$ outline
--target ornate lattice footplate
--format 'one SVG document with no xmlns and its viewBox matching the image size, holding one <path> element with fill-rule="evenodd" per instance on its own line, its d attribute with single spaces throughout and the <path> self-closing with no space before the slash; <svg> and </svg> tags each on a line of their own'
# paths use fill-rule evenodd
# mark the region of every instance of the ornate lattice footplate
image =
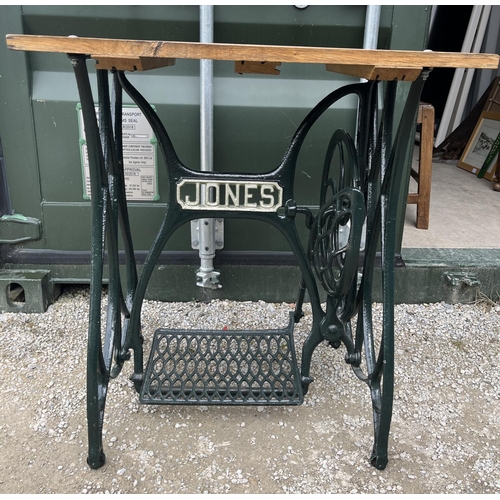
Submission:
<svg viewBox="0 0 500 500">
<path fill-rule="evenodd" d="M 300 405 L 303 401 L 303 395 L 293 339 L 293 319 L 285 329 L 257 331 L 232 331 L 228 330 L 212 331 L 157 329 L 155 334 L 140 396 L 141 403 L 164 404 L 273 405 Z"/>
</svg>

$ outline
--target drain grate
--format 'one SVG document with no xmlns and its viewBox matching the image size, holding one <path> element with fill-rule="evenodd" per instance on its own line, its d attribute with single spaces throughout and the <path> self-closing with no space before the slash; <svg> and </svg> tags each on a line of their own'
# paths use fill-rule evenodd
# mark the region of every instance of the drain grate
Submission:
<svg viewBox="0 0 500 500">
<path fill-rule="evenodd" d="M 293 317 L 291 316 L 289 326 L 284 329 L 257 331 L 208 331 L 159 329 L 155 332 L 151 351 L 140 396 L 141 403 L 158 404 L 201 404 L 236 405 L 240 404 L 271 405 L 300 405 L 303 401 L 303 396 L 293 340 Z"/>
</svg>

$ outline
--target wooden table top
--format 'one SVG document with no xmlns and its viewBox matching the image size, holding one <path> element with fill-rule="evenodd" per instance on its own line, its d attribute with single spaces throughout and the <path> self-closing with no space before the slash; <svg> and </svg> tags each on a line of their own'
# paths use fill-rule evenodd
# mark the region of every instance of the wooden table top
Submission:
<svg viewBox="0 0 500 500">
<path fill-rule="evenodd" d="M 261 45 L 133 40 L 97 38 L 8 34 L 6 38 L 8 48 L 21 51 L 34 51 L 85 55 L 97 61 L 97 67 L 103 69 L 132 70 L 146 70 L 174 64 L 175 59 L 208 59 L 237 62 L 237 72 L 279 74 L 275 67 L 281 63 L 296 63 L 325 64 L 328 70 L 368 79 L 391 80 L 395 79 L 411 81 L 417 78 L 423 68 L 461 68 L 498 69 L 500 56 L 496 54 L 490 54 L 394 50 L 378 50 L 293 46 Z"/>
</svg>

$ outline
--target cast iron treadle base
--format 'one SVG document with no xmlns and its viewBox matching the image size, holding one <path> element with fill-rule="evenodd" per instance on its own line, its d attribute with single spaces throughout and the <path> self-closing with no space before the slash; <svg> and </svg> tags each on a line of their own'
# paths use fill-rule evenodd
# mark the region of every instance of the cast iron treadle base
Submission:
<svg viewBox="0 0 500 500">
<path fill-rule="evenodd" d="M 303 395 L 293 339 L 293 315 L 291 315 L 289 325 L 286 329 L 255 331 L 211 331 L 158 329 L 155 334 L 140 396 L 141 403 L 153 404 L 250 405 L 300 405 L 303 401 Z"/>
</svg>

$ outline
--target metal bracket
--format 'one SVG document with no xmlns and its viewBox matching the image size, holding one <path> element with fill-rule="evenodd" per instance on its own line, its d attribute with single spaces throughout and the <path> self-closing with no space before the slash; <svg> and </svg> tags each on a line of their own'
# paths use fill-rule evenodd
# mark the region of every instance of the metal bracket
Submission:
<svg viewBox="0 0 500 500">
<path fill-rule="evenodd" d="M 41 222 L 37 219 L 25 216 L 21 214 L 15 214 L 11 215 L 3 215 L 0 219 L 0 243 L 14 244 L 31 240 L 39 240 L 41 237 Z"/>
<path fill-rule="evenodd" d="M 481 283 L 477 277 L 469 273 L 461 272 L 445 272 L 444 276 L 448 284 L 454 287 L 461 286 L 462 284 L 468 286 L 473 287 L 477 287 L 481 285 Z"/>
<path fill-rule="evenodd" d="M 197 278 L 196 286 L 205 288 L 218 289 L 223 287 L 220 284 L 218 279 L 220 275 L 220 272 L 212 268 L 211 270 L 207 271 L 200 267 L 196 274 Z"/>
<path fill-rule="evenodd" d="M 201 261 L 201 265 L 196 274 L 197 278 L 196 286 L 215 289 L 221 288 L 218 278 L 221 273 L 213 268 L 213 260 L 216 250 L 221 250 L 224 246 L 224 219 L 218 218 L 216 219 L 198 219 L 191 221 L 191 245 L 193 249 L 198 249 Z"/>
<path fill-rule="evenodd" d="M 214 227 L 214 232 L 215 250 L 223 249 L 224 245 L 224 219 L 214 219 L 215 222 Z M 200 249 L 200 223 L 203 219 L 197 219 L 192 221 L 191 222 L 191 245 L 193 249 Z"/>
</svg>

